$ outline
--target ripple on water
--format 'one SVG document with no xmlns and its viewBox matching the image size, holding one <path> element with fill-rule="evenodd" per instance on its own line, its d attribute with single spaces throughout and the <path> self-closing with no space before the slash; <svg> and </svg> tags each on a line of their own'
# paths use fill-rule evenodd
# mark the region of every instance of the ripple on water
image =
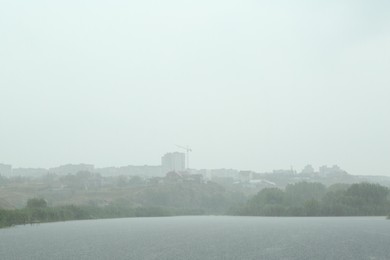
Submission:
<svg viewBox="0 0 390 260">
<path fill-rule="evenodd" d="M 99 220 L 77 221 L 42 224 L 31 226 L 21 226 L 0 230 L 0 259 L 160 259 L 294 259 L 373 259 L 378 260 L 389 259 L 390 253 L 390 221 L 380 217 L 300 218 L 235 217 L 213 216 L 196 216 L 188 217 L 140 218 Z"/>
</svg>

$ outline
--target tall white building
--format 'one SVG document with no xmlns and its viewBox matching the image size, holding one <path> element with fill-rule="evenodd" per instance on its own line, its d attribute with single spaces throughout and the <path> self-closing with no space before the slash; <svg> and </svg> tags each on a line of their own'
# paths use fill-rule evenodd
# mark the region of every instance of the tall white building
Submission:
<svg viewBox="0 0 390 260">
<path fill-rule="evenodd" d="M 172 153 L 168 153 L 163 156 L 161 160 L 162 170 L 162 174 L 165 174 L 172 171 L 180 172 L 185 170 L 185 154 L 183 153 L 178 152 L 174 152 Z"/>
</svg>

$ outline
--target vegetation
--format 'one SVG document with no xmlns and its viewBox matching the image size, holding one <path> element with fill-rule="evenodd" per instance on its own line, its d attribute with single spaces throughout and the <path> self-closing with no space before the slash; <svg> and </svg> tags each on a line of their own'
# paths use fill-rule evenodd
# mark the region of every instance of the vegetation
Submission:
<svg viewBox="0 0 390 260">
<path fill-rule="evenodd" d="M 0 228 L 23 224 L 30 224 L 44 222 L 50 222 L 74 220 L 96 219 L 130 217 L 145 217 L 162 216 L 185 215 L 197 215 L 205 213 L 203 211 L 191 210 L 157 207 L 127 207 L 115 205 L 109 205 L 104 207 L 92 206 L 80 206 L 72 205 L 52 207 L 48 207 L 45 199 L 35 198 L 28 200 L 26 208 L 10 210 L 0 209 Z"/>
<path fill-rule="evenodd" d="M 382 216 L 387 215 L 390 211 L 390 202 L 388 198 L 389 192 L 388 188 L 377 184 L 363 183 L 355 184 L 348 186 L 338 185 L 327 189 L 323 184 L 317 183 L 300 182 L 300 183 L 288 185 L 285 190 L 274 188 L 267 188 L 262 190 L 248 201 L 244 206 L 233 212 L 238 215 L 269 216 Z"/>
<path fill-rule="evenodd" d="M 215 183 L 199 181 L 175 180 L 167 180 L 160 178 L 154 181 L 146 181 L 138 177 L 133 177 L 126 181 L 123 176 L 107 179 L 108 184 L 95 183 L 95 179 L 87 179 L 92 176 L 85 173 L 77 173 L 79 174 L 62 176 L 57 184 L 51 181 L 33 184 L 24 184 L 8 186 L 0 192 L 0 227 L 40 222 L 48 222 L 72 220 L 108 218 L 161 216 L 186 215 L 215 214 L 224 214 L 230 207 L 244 204 L 247 198 L 239 192 L 231 191 Z M 29 199 L 26 204 L 25 197 L 39 196 L 48 199 L 36 198 Z"/>
<path fill-rule="evenodd" d="M 230 207 L 243 204 L 248 199 L 244 195 L 238 192 L 229 191 L 220 185 L 213 183 L 189 183 L 167 183 L 163 185 L 158 185 L 146 187 L 139 189 L 137 193 L 132 196 L 129 201 L 135 204 L 150 207 L 166 207 L 171 208 L 186 209 L 190 208 L 195 209 L 200 209 L 207 214 L 225 214 Z"/>
<path fill-rule="evenodd" d="M 42 198 L 33 198 L 28 200 L 25 207 L 17 209 L 0 209 L 0 228 L 14 225 L 47 222 L 90 219 L 130 217 L 140 217 L 186 215 L 194 215 L 224 213 L 229 206 L 236 206 L 228 213 L 236 215 L 267 216 L 385 216 L 390 212 L 389 188 L 377 184 L 363 183 L 348 185 L 336 184 L 327 188 L 321 183 L 300 182 L 295 184 L 288 184 L 284 190 L 277 188 L 265 188 L 244 203 L 242 195 L 228 192 L 216 185 L 192 185 L 177 184 L 158 186 L 140 190 L 135 204 L 124 198 L 114 201 L 105 205 L 98 204 L 70 205 L 49 207 L 47 201 Z"/>
</svg>

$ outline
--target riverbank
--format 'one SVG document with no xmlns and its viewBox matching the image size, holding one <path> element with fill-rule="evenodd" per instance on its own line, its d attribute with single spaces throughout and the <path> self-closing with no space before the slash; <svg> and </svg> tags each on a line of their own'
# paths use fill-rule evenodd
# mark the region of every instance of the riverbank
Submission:
<svg viewBox="0 0 390 260">
<path fill-rule="evenodd" d="M 179 209 L 159 207 L 120 207 L 111 205 L 105 207 L 68 205 L 66 206 L 35 208 L 28 208 L 9 210 L 0 209 L 0 228 L 9 227 L 16 225 L 65 221 L 76 220 L 99 219 L 121 218 L 142 217 L 162 217 L 169 216 L 192 215 L 200 215 L 204 213 L 200 210 L 188 209 Z"/>
<path fill-rule="evenodd" d="M 327 187 L 320 183 L 302 182 L 288 185 L 284 190 L 276 188 L 266 188 L 260 191 L 245 203 L 237 203 L 234 197 L 228 199 L 222 196 L 205 198 L 203 192 L 198 192 L 196 196 L 185 189 L 175 192 L 170 191 L 169 196 L 162 196 L 167 193 L 154 193 L 150 190 L 143 204 L 130 204 L 119 201 L 114 202 L 104 206 L 90 205 L 73 205 L 49 207 L 47 201 L 42 198 L 29 199 L 25 207 L 21 209 L 0 209 L 0 228 L 23 224 L 77 220 L 115 218 L 148 217 L 215 214 L 222 215 L 251 216 L 299 216 L 303 217 L 314 216 L 386 216 L 390 213 L 389 189 L 378 184 L 362 183 L 350 185 L 340 184 Z M 182 201 L 180 195 L 185 193 L 188 198 Z M 221 210 L 220 201 L 224 202 Z M 196 200 L 202 198 L 202 203 Z M 172 203 L 172 201 L 180 202 L 182 203 Z M 227 202 L 231 202 L 229 207 Z M 185 200 L 189 202 L 184 204 Z"/>
</svg>

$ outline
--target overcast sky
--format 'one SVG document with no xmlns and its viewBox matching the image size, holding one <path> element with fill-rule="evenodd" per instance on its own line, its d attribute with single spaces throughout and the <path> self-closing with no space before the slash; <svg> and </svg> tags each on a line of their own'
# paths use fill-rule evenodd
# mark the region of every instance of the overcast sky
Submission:
<svg viewBox="0 0 390 260">
<path fill-rule="evenodd" d="M 91 163 L 97 166 L 158 165 L 164 153 L 178 150 L 174 144 L 191 145 L 191 168 L 225 168 L 248 169 L 262 172 L 293 167 L 299 171 L 308 163 L 316 167 L 336 164 L 353 174 L 390 174 L 390 0 L 275 1 L 214 0 L 118 1 L 77 0 L 63 1 L 32 1 L 0 0 L 0 162 L 11 164 L 15 167 L 51 167 L 68 163 Z"/>
</svg>

